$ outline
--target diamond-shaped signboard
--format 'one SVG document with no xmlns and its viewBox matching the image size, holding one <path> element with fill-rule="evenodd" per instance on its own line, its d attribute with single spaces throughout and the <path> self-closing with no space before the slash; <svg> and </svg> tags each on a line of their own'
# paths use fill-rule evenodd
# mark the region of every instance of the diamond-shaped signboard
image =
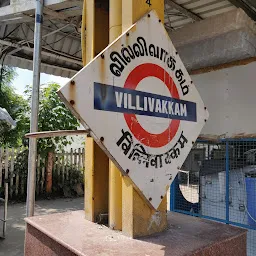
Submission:
<svg viewBox="0 0 256 256">
<path fill-rule="evenodd" d="M 80 121 L 91 130 L 91 135 L 118 167 L 123 174 L 130 177 L 135 187 L 151 204 L 154 208 L 158 207 L 167 190 L 186 158 L 205 123 L 208 118 L 208 113 L 198 92 L 173 45 L 164 27 L 154 11 L 151 11 L 117 39 L 76 75 L 72 79 L 72 81 L 59 90 L 59 94 L 66 104 Z"/>
</svg>

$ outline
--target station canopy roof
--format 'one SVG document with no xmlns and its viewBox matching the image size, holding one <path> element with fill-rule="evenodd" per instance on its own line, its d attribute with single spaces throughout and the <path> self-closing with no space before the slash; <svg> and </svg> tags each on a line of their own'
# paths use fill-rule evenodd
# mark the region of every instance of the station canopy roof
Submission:
<svg viewBox="0 0 256 256">
<path fill-rule="evenodd" d="M 83 0 L 45 0 L 42 48 L 42 67 L 41 72 L 66 77 L 70 77 L 80 70 L 82 66 L 81 54 L 80 31 L 82 16 L 81 18 Z M 0 65 L 3 63 L 9 65 L 32 70 L 33 62 L 33 48 L 35 0 L 1 0 L 0 5 Z M 256 0 L 250 0 L 165 0 L 165 27 L 169 32 L 179 29 L 189 23 L 199 22 L 212 16 L 230 11 L 236 8 L 242 8 L 252 19 L 256 20 Z M 109 0 L 96 0 L 96 4 L 107 10 Z"/>
</svg>

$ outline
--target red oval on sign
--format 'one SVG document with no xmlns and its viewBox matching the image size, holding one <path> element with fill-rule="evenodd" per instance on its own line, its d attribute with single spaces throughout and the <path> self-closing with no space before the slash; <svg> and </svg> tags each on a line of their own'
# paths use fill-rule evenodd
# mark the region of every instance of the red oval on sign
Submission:
<svg viewBox="0 0 256 256">
<path fill-rule="evenodd" d="M 129 128 L 136 138 L 138 140 L 143 144 L 150 147 L 154 148 L 158 148 L 162 147 L 166 145 L 173 139 L 177 132 L 180 124 L 180 120 L 172 120 L 169 126 L 163 133 L 157 134 L 153 134 L 146 131 L 139 123 L 135 114 L 129 114 L 125 113 L 124 117 Z M 150 63 L 146 63 L 138 66 L 130 73 L 125 83 L 124 88 L 132 89 L 136 89 L 140 81 L 148 77 L 155 77 L 161 80 L 167 87 L 170 93 L 173 98 L 180 99 L 178 91 L 176 86 L 173 80 L 167 72 L 161 67 L 155 64 Z"/>
</svg>

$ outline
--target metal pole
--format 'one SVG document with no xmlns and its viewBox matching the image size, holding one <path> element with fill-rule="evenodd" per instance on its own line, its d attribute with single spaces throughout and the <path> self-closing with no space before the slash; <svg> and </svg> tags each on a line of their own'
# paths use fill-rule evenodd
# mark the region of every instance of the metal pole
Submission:
<svg viewBox="0 0 256 256">
<path fill-rule="evenodd" d="M 229 224 L 229 198 L 230 194 L 229 189 L 229 143 L 230 142 L 226 141 L 226 165 L 225 169 L 226 173 L 226 224 Z"/>
<path fill-rule="evenodd" d="M 41 46 L 42 32 L 43 14 L 43 10 L 44 0 L 36 0 L 35 30 L 34 37 L 34 48 L 33 71 L 33 78 L 32 101 L 31 106 L 30 129 L 30 133 L 38 132 L 38 120 L 39 98 L 40 75 L 41 59 Z M 26 208 L 28 218 L 29 217 L 34 215 L 35 195 L 36 170 L 37 148 L 37 142 L 36 138 L 29 138 L 29 145 L 28 168 L 27 193 L 27 203 Z"/>
<path fill-rule="evenodd" d="M 4 211 L 3 226 L 3 238 L 5 238 L 6 232 L 6 228 L 7 214 L 8 198 L 8 182 L 6 182 L 4 188 L 5 188 L 5 192 L 4 207 Z"/>
</svg>

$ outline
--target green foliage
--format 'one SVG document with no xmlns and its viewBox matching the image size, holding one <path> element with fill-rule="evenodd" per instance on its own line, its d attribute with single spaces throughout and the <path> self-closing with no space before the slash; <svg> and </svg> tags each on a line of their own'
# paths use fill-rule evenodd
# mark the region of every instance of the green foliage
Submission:
<svg viewBox="0 0 256 256">
<path fill-rule="evenodd" d="M 5 66 L 0 77 L 0 107 L 5 108 L 16 122 L 17 126 L 13 129 L 5 122 L 0 122 L 0 143 L 1 147 L 17 147 L 23 145 L 27 146 L 29 141 L 24 139 L 24 135 L 29 132 L 30 118 L 31 111 L 30 106 L 32 91 L 31 87 L 26 87 L 25 96 L 21 96 L 16 93 L 11 83 L 15 75 L 15 70 Z M 40 90 L 39 115 L 38 122 L 38 130 L 41 131 L 68 130 L 75 130 L 79 125 L 77 120 L 60 100 L 57 94 L 57 90 L 61 87 L 55 83 L 51 83 L 46 85 L 41 85 Z M 54 137 L 56 138 L 40 139 L 38 141 L 38 153 L 44 158 L 46 158 L 48 152 L 56 152 L 56 150 L 62 150 L 67 145 L 72 143 L 67 137 Z M 69 190 L 71 194 L 74 194 L 74 186 L 83 183 L 83 175 L 81 170 L 77 170 L 69 166 L 66 166 L 70 168 L 70 179 L 63 184 L 54 179 L 56 172 L 53 172 L 53 189 L 61 193 L 57 195 L 66 194 L 63 192 Z M 22 187 L 26 187 L 27 180 L 28 160 L 28 149 L 25 149 L 19 154 L 15 160 L 15 164 L 14 169 L 16 174 L 19 174 L 20 179 L 22 182 Z"/>
<path fill-rule="evenodd" d="M 16 122 L 17 126 L 13 129 L 4 121 L 0 121 L 0 145 L 3 146 L 16 147 L 22 145 L 22 138 L 24 135 L 25 131 L 29 129 L 29 112 L 28 114 L 29 106 L 28 101 L 14 91 L 15 90 L 11 84 L 12 81 L 16 74 L 14 69 L 9 67 L 3 67 L 3 73 L 1 82 L 0 93 L 0 107 L 5 108 L 11 116 Z"/>
<path fill-rule="evenodd" d="M 11 83 L 16 76 L 15 68 L 7 66 L 3 66 L 2 70 L 1 68 L 0 76 L 1 74 L 0 81 L 0 92 L 1 90 L 1 86 L 4 85 L 11 85 Z"/>
<path fill-rule="evenodd" d="M 79 125 L 78 121 L 72 114 L 65 106 L 63 102 L 61 102 L 57 94 L 57 92 L 60 87 L 57 83 L 51 83 L 50 84 L 41 86 L 40 91 L 39 115 L 38 126 L 38 130 L 41 131 L 67 130 L 72 130 L 76 129 Z M 55 149 L 62 150 L 67 145 L 71 143 L 66 137 L 54 137 L 56 138 L 38 139 L 38 152 L 42 154 L 42 153 L 46 155 L 49 151 L 55 151 Z M 32 87 L 28 87 L 25 93 L 30 101 L 31 98 L 31 88 Z"/>
<path fill-rule="evenodd" d="M 11 83 L 16 74 L 14 69 L 6 66 L 2 70 L 0 80 L 1 87 L 0 88 L 0 107 L 5 108 L 18 125 L 13 129 L 4 121 L 0 121 L 0 146 L 16 147 L 25 144 L 26 147 L 28 142 L 24 140 L 24 135 L 29 132 L 30 116 L 31 111 L 30 106 L 32 91 L 31 87 L 27 87 L 25 93 L 25 97 L 17 94 Z M 60 100 L 57 94 L 57 90 L 61 87 L 55 83 L 51 83 L 49 84 L 40 86 L 40 97 L 39 110 L 38 131 L 73 130 L 80 126 L 77 120 Z M 38 152 L 45 155 L 50 151 L 55 151 L 55 149 L 62 150 L 67 145 L 71 143 L 66 137 L 54 137 L 56 138 L 42 139 L 38 140 Z"/>
<path fill-rule="evenodd" d="M 29 132 L 30 118 L 30 114 L 31 112 L 29 103 L 31 102 L 32 89 L 28 86 L 24 97 L 17 94 L 11 83 L 16 74 L 14 69 L 6 66 L 2 70 L 0 80 L 0 107 L 5 108 L 16 122 L 17 124 L 16 128 L 12 129 L 6 122 L 2 121 L 0 123 L 0 145 L 3 146 L 16 147 L 25 144 L 26 147 L 28 142 L 24 139 L 24 135 Z M 55 83 L 51 83 L 49 84 L 40 86 L 40 96 L 39 111 L 38 130 L 41 131 L 68 130 L 75 130 L 79 125 L 77 120 L 60 100 L 56 92 L 61 87 Z M 38 140 L 38 152 L 45 155 L 50 151 L 55 151 L 56 148 L 62 150 L 67 145 L 71 143 L 66 137 L 54 137 L 56 138 L 42 139 Z"/>
</svg>

